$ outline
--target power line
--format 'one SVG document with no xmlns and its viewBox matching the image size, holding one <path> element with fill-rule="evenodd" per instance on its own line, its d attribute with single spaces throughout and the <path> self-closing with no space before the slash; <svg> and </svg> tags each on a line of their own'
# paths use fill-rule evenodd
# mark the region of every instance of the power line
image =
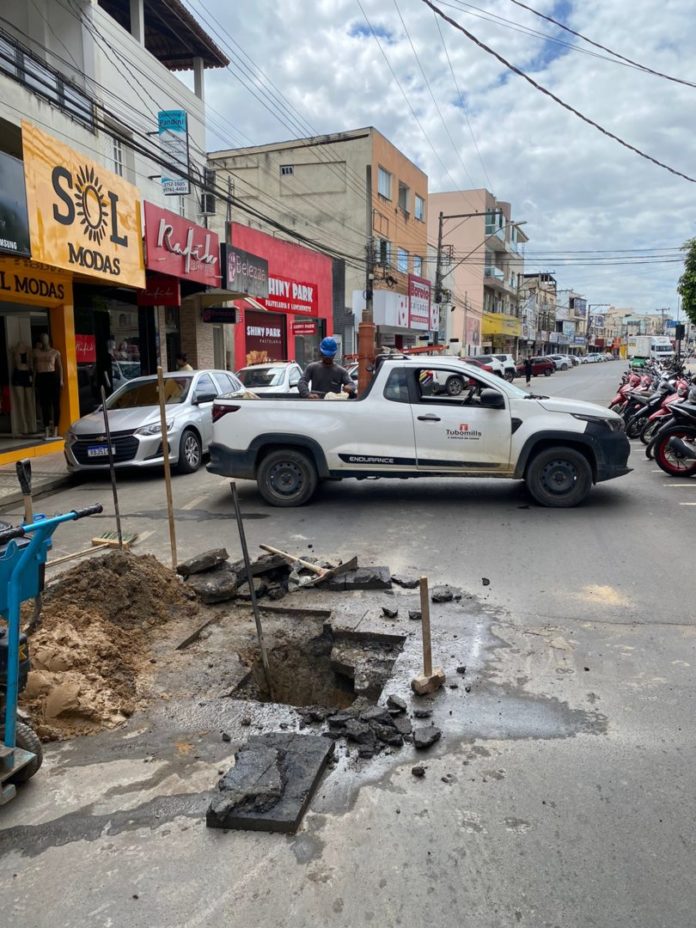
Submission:
<svg viewBox="0 0 696 928">
<path fill-rule="evenodd" d="M 567 103 L 537 82 L 524 72 L 480 40 L 464 27 L 446 14 L 429 0 L 422 0 L 426 5 L 454 27 L 464 34 L 468 39 L 500 62 L 507 68 L 530 83 L 534 88 L 560 105 L 584 122 L 590 125 L 609 138 L 648 161 L 689 182 L 696 183 L 696 179 L 662 162 L 620 138 Z"/>
<path fill-rule="evenodd" d="M 696 83 L 669 75 L 651 68 L 633 60 L 603 45 L 572 29 L 561 22 L 548 15 L 544 14 L 519 0 L 509 0 L 514 4 L 551 23 L 569 33 L 581 39 L 589 44 L 606 52 L 615 58 L 649 74 L 677 83 L 694 88 Z"/>
</svg>

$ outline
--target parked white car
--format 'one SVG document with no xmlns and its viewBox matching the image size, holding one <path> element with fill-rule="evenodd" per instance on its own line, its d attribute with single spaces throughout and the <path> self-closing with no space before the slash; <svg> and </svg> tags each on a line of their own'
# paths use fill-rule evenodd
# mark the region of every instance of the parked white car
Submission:
<svg viewBox="0 0 696 928">
<path fill-rule="evenodd" d="M 604 359 L 602 354 L 592 352 L 586 355 L 583 359 L 583 363 L 601 363 Z"/>
<path fill-rule="evenodd" d="M 566 371 L 573 365 L 572 359 L 568 355 L 556 354 L 546 356 L 553 360 L 557 370 Z"/>
<path fill-rule="evenodd" d="M 514 374 L 513 370 L 507 371 L 505 363 L 501 360 L 499 356 L 491 354 L 482 354 L 471 357 L 476 361 L 487 366 L 491 371 L 499 376 L 509 380 L 513 380 Z"/>
<path fill-rule="evenodd" d="M 252 365 L 243 368 L 237 371 L 237 376 L 245 388 L 257 394 L 273 393 L 278 394 L 297 393 L 299 381 L 302 375 L 302 369 L 296 361 L 286 362 L 279 361 Z"/>
<path fill-rule="evenodd" d="M 516 366 L 516 362 L 511 354 L 497 354 L 493 356 L 502 363 L 503 363 L 505 371 L 505 380 L 512 381 L 516 375 L 517 371 Z"/>
</svg>

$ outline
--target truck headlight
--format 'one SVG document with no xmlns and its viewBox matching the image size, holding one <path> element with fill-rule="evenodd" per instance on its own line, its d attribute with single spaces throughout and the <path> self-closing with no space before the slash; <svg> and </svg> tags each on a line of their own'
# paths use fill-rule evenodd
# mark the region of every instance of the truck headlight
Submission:
<svg viewBox="0 0 696 928">
<path fill-rule="evenodd" d="M 624 420 L 620 418 L 610 418 L 585 414 L 570 414 L 575 418 L 583 421 L 596 423 L 604 426 L 613 432 L 620 432 L 624 430 L 625 426 Z"/>
</svg>

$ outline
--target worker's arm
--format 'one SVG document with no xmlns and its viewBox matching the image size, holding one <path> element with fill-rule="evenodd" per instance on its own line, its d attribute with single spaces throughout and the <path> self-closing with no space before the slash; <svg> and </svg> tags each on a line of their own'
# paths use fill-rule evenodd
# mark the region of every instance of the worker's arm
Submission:
<svg viewBox="0 0 696 928">
<path fill-rule="evenodd" d="M 342 369 L 341 382 L 343 386 L 349 388 L 344 392 L 355 392 L 356 386 L 350 375 L 346 369 Z"/>
<path fill-rule="evenodd" d="M 311 370 L 312 366 L 311 364 L 307 366 L 298 383 L 298 390 L 300 397 L 305 398 L 309 397 L 310 391 L 309 383 L 311 382 L 312 371 Z"/>
</svg>

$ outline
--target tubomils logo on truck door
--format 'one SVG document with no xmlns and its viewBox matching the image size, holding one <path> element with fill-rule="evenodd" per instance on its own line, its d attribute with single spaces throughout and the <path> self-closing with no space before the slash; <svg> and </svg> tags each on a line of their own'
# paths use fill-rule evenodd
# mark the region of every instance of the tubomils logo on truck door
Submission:
<svg viewBox="0 0 696 928">
<path fill-rule="evenodd" d="M 448 439 L 463 440 L 479 440 L 482 436 L 482 432 L 475 429 L 472 429 L 468 423 L 462 423 L 455 429 L 446 428 L 446 436 Z"/>
</svg>

